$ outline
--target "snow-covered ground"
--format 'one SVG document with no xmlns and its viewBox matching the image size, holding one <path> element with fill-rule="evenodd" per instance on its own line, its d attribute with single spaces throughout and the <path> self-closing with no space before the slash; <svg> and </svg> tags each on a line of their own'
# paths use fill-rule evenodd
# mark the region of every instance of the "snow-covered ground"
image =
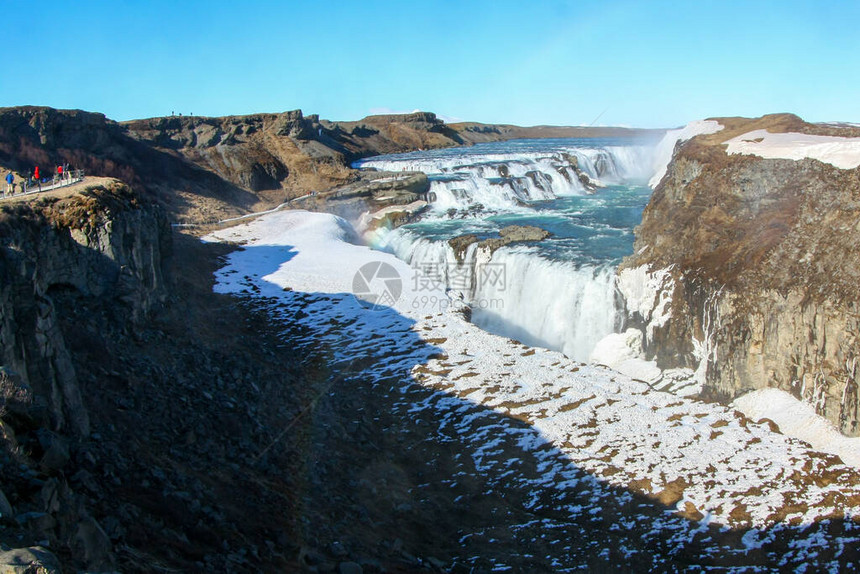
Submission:
<svg viewBox="0 0 860 574">
<path fill-rule="evenodd" d="M 813 135 L 797 133 L 771 133 L 763 129 L 749 132 L 726 141 L 727 153 L 752 155 L 772 159 L 787 159 L 798 160 L 808 158 L 816 159 L 842 169 L 852 169 L 860 166 L 860 138 Z"/>
<path fill-rule="evenodd" d="M 838 455 L 845 463 L 860 467 L 860 437 L 850 438 L 842 435 L 830 421 L 816 414 L 812 406 L 779 389 L 767 388 L 751 392 L 736 399 L 731 405 L 753 420 L 770 419 L 779 426 L 781 432 L 788 436 L 802 440 L 822 451 Z"/>
<path fill-rule="evenodd" d="M 539 518 L 546 511 L 577 518 L 590 513 L 599 516 L 608 496 L 648 496 L 668 506 L 666 519 L 650 523 L 634 513 L 618 519 L 617 528 L 645 528 L 644 540 L 672 532 L 672 543 L 678 552 L 697 543 L 696 552 L 720 554 L 765 547 L 787 536 L 795 542 L 767 557 L 773 564 L 796 565 L 812 559 L 824 548 L 838 556 L 844 546 L 860 543 L 860 530 L 851 525 L 860 518 L 860 473 L 832 457 L 816 453 L 806 444 L 772 431 L 767 423 L 758 424 L 731 409 L 659 391 L 608 368 L 578 363 L 557 352 L 524 346 L 515 341 L 483 332 L 465 320 L 438 285 L 391 255 L 350 242 L 354 234 L 346 222 L 330 215 L 285 210 L 210 235 L 205 240 L 236 242 L 244 247 L 231 254 L 217 276 L 216 291 L 267 300 L 273 315 L 299 320 L 319 341 L 329 341 L 338 351 L 340 364 L 362 364 L 362 380 L 390 387 L 390 392 L 402 395 L 401 408 L 415 418 L 431 413 L 440 422 L 436 440 L 443 441 L 452 433 L 472 446 L 470 454 L 478 471 L 496 477 L 500 483 L 525 484 L 534 495 L 522 503 Z M 709 536 L 708 524 L 749 529 L 737 550 L 709 546 L 698 537 Z M 509 445 L 540 461 L 538 474 L 521 473 Z M 840 521 L 847 530 L 838 535 L 806 526 L 823 518 Z M 503 425 L 486 415 L 495 411 L 520 424 Z M 590 494 L 586 501 L 569 498 L 573 489 Z M 435 393 L 413 401 L 414 388 Z M 356 301 L 353 290 L 368 292 L 365 300 Z M 368 302 L 393 304 L 371 308 Z"/>
</svg>

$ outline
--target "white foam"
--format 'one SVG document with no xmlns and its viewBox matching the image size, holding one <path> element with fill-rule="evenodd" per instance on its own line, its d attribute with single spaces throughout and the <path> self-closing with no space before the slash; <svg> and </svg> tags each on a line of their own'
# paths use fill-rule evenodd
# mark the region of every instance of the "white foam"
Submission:
<svg viewBox="0 0 860 574">
<path fill-rule="evenodd" d="M 749 132 L 723 142 L 727 146 L 727 153 L 734 154 L 756 155 L 762 158 L 799 160 L 808 158 L 815 159 L 842 169 L 852 169 L 860 166 L 860 138 L 853 138 L 792 133 L 771 133 L 763 129 Z"/>
<path fill-rule="evenodd" d="M 528 151 L 478 154 L 470 152 L 439 157 L 385 156 L 355 162 L 354 167 L 396 172 L 409 171 L 422 171 L 432 178 L 430 192 L 436 197 L 432 207 L 440 211 L 451 209 L 465 209 L 478 204 L 492 210 L 509 210 L 518 208 L 522 202 L 553 199 L 560 196 L 584 194 L 588 191 L 568 158 L 574 158 L 579 169 L 597 186 L 647 180 L 651 171 L 653 147 L 646 146 L 561 147 L 556 151 L 538 152 Z"/>
<path fill-rule="evenodd" d="M 459 261 L 447 241 L 432 241 L 417 237 L 407 230 L 399 229 L 385 235 L 381 245 L 415 268 L 434 273 L 441 285 L 459 292 L 462 301 L 472 307 L 472 321 L 483 329 L 518 340 L 527 344 L 559 351 L 577 360 L 586 361 L 599 340 L 622 326 L 624 310 L 617 296 L 615 267 L 576 266 L 568 262 L 552 261 L 541 257 L 532 249 L 525 247 L 504 247 L 492 253 L 477 249 L 477 244 L 470 245 Z"/>
</svg>

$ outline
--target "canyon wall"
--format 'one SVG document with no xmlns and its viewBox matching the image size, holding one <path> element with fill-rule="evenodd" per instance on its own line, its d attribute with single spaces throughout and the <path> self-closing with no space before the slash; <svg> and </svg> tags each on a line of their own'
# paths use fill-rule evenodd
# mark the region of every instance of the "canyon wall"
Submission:
<svg viewBox="0 0 860 574">
<path fill-rule="evenodd" d="M 31 388 L 45 426 L 64 434 L 86 436 L 90 430 L 89 418 L 68 349 L 68 343 L 60 327 L 54 301 L 56 292 L 73 291 L 127 308 L 132 322 L 142 321 L 165 297 L 161 263 L 170 251 L 170 230 L 165 216 L 156 206 L 143 204 L 141 197 L 124 184 L 117 182 L 93 188 L 65 199 L 47 198 L 35 202 L 4 204 L 0 214 L 0 360 L 5 367 L 17 373 L 24 384 Z"/>
<path fill-rule="evenodd" d="M 753 155 L 728 155 L 722 141 L 756 129 L 797 133 L 856 136 L 857 130 L 807 124 L 792 115 L 777 115 L 754 120 L 718 119 L 725 130 L 679 143 L 667 173 L 656 189 L 637 230 L 633 255 L 626 259 L 620 271 L 622 290 L 627 289 L 630 315 L 644 329 L 646 352 L 657 358 L 658 366 L 697 368 L 707 396 L 726 401 L 757 388 L 778 387 L 808 402 L 848 436 L 860 436 L 857 359 L 860 354 L 860 310 L 857 305 L 860 270 L 860 169 L 841 169 L 817 160 L 764 159 Z"/>
</svg>

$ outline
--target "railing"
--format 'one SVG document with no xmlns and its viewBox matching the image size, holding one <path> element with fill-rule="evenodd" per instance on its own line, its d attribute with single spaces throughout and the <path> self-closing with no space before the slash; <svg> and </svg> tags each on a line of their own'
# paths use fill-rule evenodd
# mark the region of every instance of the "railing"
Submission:
<svg viewBox="0 0 860 574">
<path fill-rule="evenodd" d="M 5 186 L 2 198 L 4 198 L 42 192 L 60 188 L 82 181 L 85 176 L 84 170 L 71 170 L 63 173 L 62 175 L 56 174 L 49 180 L 40 181 L 31 179 L 9 185 L 4 181 Z"/>
</svg>

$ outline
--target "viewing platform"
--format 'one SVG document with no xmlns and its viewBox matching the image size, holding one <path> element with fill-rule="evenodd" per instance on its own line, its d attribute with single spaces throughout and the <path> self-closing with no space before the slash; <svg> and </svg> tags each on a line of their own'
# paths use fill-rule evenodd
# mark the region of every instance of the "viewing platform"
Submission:
<svg viewBox="0 0 860 574">
<path fill-rule="evenodd" d="M 72 188 L 77 189 L 79 184 L 87 180 L 84 170 L 75 170 L 69 172 L 61 178 L 55 175 L 50 182 L 40 183 L 26 180 L 15 184 L 15 189 L 23 188 L 23 192 L 7 193 L 8 187 L 3 181 L 3 192 L 0 201 L 22 198 L 32 198 L 45 193 L 62 189 Z"/>
</svg>

